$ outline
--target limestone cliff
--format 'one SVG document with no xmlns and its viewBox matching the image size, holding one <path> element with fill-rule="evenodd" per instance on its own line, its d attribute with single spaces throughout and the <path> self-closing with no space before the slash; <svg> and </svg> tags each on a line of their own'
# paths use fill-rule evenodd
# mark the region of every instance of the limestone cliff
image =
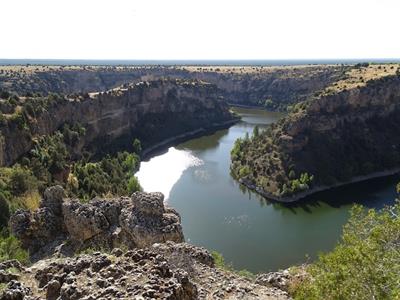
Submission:
<svg viewBox="0 0 400 300">
<path fill-rule="evenodd" d="M 174 67 L 159 66 L 149 67 L 130 67 L 72 66 L 68 67 L 30 66 L 0 67 L 0 88 L 17 93 L 22 96 L 28 93 L 39 92 L 43 94 L 54 93 L 68 94 L 83 92 L 105 91 L 123 84 L 154 80 L 161 78 L 172 78 L 200 80 L 214 84 L 219 88 L 226 101 L 233 104 L 257 106 L 273 110 L 286 111 L 288 107 L 301 101 L 342 78 L 347 70 L 354 66 L 330 65 L 306 65 L 304 66 L 257 66 L 253 67 L 223 66 L 192 67 L 188 66 Z"/>
<path fill-rule="evenodd" d="M 234 272 L 216 268 L 213 256 L 205 249 L 182 243 L 184 239 L 178 213 L 172 209 L 164 206 L 162 193 L 136 193 L 129 197 L 110 199 L 94 199 L 84 205 L 77 200 L 65 199 L 60 185 L 46 189 L 39 209 L 33 213 L 19 209 L 10 220 L 12 231 L 30 251 L 31 257 L 35 262 L 31 267 L 23 266 L 17 261 L 13 260 L 0 263 L 0 284 L 4 285 L 0 293 L 0 299 L 170 299 L 178 300 L 201 299 L 246 299 L 285 300 L 290 299 L 287 293 L 269 282 L 242 277 Z M 92 249 L 102 249 L 101 253 Z"/>
<path fill-rule="evenodd" d="M 10 220 L 10 228 L 13 234 L 20 239 L 24 248 L 28 249 L 32 260 L 36 260 L 45 256 L 56 254 L 61 255 L 72 254 L 90 247 L 111 249 L 122 245 L 128 248 L 146 247 L 158 242 L 164 242 L 168 240 L 182 243 L 184 239 L 180 222 L 180 217 L 174 209 L 164 206 L 162 193 L 148 193 L 136 192 L 130 197 L 125 197 L 109 199 L 94 199 L 84 205 L 77 200 L 64 198 L 64 192 L 61 186 L 54 186 L 46 190 L 38 211 L 20 210 L 13 214 Z"/>
<path fill-rule="evenodd" d="M 232 154 L 233 161 L 232 168 L 239 180 L 258 192 L 272 199 L 288 201 L 294 201 L 311 193 L 332 186 L 395 172 L 400 166 L 400 137 L 398 133 L 400 129 L 400 77 L 396 75 L 389 75 L 367 81 L 350 88 L 329 89 L 319 97 L 310 99 L 297 107 L 294 112 L 258 136 L 238 142 Z"/>
<path fill-rule="evenodd" d="M 169 138 L 200 129 L 206 130 L 218 126 L 223 126 L 235 121 L 228 109 L 227 104 L 221 100 L 221 95 L 218 89 L 213 85 L 197 81 L 169 80 L 160 80 L 156 81 L 138 83 L 101 93 L 97 93 L 84 97 L 66 97 L 48 104 L 33 117 L 27 117 L 17 110 L 8 118 L 9 122 L 3 122 L 0 128 L 1 132 L 0 147 L 0 165 L 10 165 L 31 149 L 34 137 L 51 134 L 65 124 L 72 124 L 79 123 L 86 128 L 85 135 L 81 140 L 80 148 L 91 148 L 94 152 L 108 148 L 126 147 L 131 144 L 133 138 L 139 138 L 145 148 Z M 33 101 L 28 98 L 22 101 Z M 12 122 L 22 120 L 22 122 Z M 102 147 L 97 147 L 100 143 Z"/>
</svg>

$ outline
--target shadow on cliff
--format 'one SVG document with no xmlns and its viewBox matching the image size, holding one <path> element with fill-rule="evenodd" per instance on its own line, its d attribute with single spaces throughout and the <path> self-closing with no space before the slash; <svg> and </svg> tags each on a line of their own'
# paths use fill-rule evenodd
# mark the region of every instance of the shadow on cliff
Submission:
<svg viewBox="0 0 400 300">
<path fill-rule="evenodd" d="M 360 204 L 367 208 L 373 208 L 380 209 L 387 205 L 391 205 L 395 203 L 395 200 L 398 196 L 396 192 L 396 186 L 400 181 L 400 174 L 379 178 L 369 180 L 331 189 L 326 191 L 319 192 L 293 203 L 282 203 L 272 202 L 260 196 L 250 192 L 245 188 L 241 187 L 243 193 L 248 193 L 250 198 L 255 195 L 261 206 L 273 205 L 275 209 L 279 210 L 280 209 L 290 210 L 293 214 L 297 214 L 300 209 L 308 213 L 313 213 L 314 209 L 326 205 L 335 208 L 339 208 L 343 206 L 350 206 L 354 204 Z"/>
</svg>

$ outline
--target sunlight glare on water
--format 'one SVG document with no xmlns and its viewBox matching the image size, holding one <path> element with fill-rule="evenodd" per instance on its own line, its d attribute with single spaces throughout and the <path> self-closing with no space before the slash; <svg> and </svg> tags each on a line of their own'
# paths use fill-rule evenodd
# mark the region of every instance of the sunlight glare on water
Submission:
<svg viewBox="0 0 400 300">
<path fill-rule="evenodd" d="M 146 162 L 142 162 L 139 170 L 136 175 L 144 191 L 149 192 L 161 192 L 165 195 L 165 200 L 168 200 L 170 192 L 175 183 L 179 180 L 183 172 L 190 167 L 195 166 L 200 166 L 204 163 L 202 160 L 194 156 L 190 151 L 182 150 L 178 150 L 172 146 L 164 155 L 155 157 Z"/>
</svg>

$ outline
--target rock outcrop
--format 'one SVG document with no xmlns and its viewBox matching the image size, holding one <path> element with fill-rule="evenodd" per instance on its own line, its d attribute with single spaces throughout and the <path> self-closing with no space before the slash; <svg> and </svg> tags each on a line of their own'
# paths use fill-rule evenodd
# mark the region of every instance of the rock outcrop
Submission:
<svg viewBox="0 0 400 300">
<path fill-rule="evenodd" d="M 5 284 L 0 296 L 0 300 L 29 299 L 173 299 L 179 300 L 210 299 L 246 299 L 285 300 L 290 299 L 287 292 L 273 286 L 265 286 L 264 282 L 256 283 L 254 279 L 241 276 L 233 272 L 217 268 L 213 257 L 206 249 L 183 243 L 183 235 L 178 212 L 163 205 L 163 194 L 135 192 L 131 198 L 125 197 L 104 200 L 94 199 L 84 204 L 74 199 L 65 199 L 61 186 L 55 186 L 46 190 L 39 209 L 33 213 L 23 210 L 18 211 L 11 217 L 10 226 L 12 231 L 29 251 L 35 263 L 28 268 L 13 260 L 0 263 L 0 284 Z"/>
<path fill-rule="evenodd" d="M 13 268 L 14 277 L 10 282 L 0 281 L 7 284 L 0 299 L 135 299 L 168 299 L 172 300 L 217 299 L 244 299 L 285 300 L 289 299 L 286 292 L 273 288 L 257 284 L 251 279 L 242 277 L 234 273 L 215 268 L 213 258 L 207 250 L 184 243 L 176 244 L 172 242 L 168 242 L 141 249 L 135 249 L 127 251 L 115 249 L 109 254 L 97 252 L 90 254 L 82 254 L 73 258 L 60 259 L 54 258 L 41 261 L 28 268 L 17 265 Z M 7 268 L 6 264 L 0 264 L 0 272 L 6 272 Z"/>
<path fill-rule="evenodd" d="M 33 213 L 27 210 L 18 210 L 10 219 L 10 229 L 21 241 L 24 248 L 28 249 L 33 260 L 52 254 L 70 254 L 90 247 L 99 249 L 103 248 L 110 249 L 117 247 L 140 248 L 152 245 L 153 243 L 169 241 L 182 242 L 184 239 L 178 213 L 171 208 L 165 207 L 163 202 L 164 196 L 160 193 L 150 193 L 136 192 L 130 197 L 125 197 L 109 199 L 94 199 L 84 204 L 75 199 L 67 199 L 63 197 L 63 189 L 59 186 L 55 186 L 46 190 L 39 209 Z"/>
</svg>

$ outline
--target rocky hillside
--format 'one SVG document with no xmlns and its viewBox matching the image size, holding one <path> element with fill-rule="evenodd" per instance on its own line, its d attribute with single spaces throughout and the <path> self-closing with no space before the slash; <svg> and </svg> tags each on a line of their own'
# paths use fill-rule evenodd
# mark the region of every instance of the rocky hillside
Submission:
<svg viewBox="0 0 400 300">
<path fill-rule="evenodd" d="M 24 267 L 16 261 L 8 261 L 0 264 L 0 282 L 7 284 L 2 292 L 1 299 L 46 299 L 50 300 L 61 299 L 156 299 L 184 300 L 210 299 L 290 300 L 286 292 L 273 287 L 257 284 L 253 280 L 215 267 L 213 258 L 207 250 L 184 243 L 176 244 L 170 241 L 164 244 L 155 244 L 151 247 L 126 251 L 116 248 L 110 253 L 95 252 L 91 254 L 83 254 L 69 258 L 54 258 L 41 261 L 29 267 Z"/>
<path fill-rule="evenodd" d="M 46 95 L 50 93 L 55 93 L 66 94 L 105 91 L 127 83 L 131 83 L 145 81 L 149 81 L 166 76 L 172 73 L 178 75 L 186 71 L 179 71 L 166 67 L 159 67 L 107 66 L 42 66 L 27 66 L 0 66 L 0 89 L 14 92 L 22 96 L 28 93 L 40 93 Z"/>
<path fill-rule="evenodd" d="M 72 97 L 49 96 L 45 97 L 15 97 L 0 100 L 0 107 L 2 111 L 0 127 L 0 165 L 11 165 L 32 148 L 35 139 L 42 136 L 51 134 L 66 124 L 79 124 L 85 128 L 85 133 L 76 147 L 80 149 L 89 149 L 95 151 L 103 151 L 109 148 L 129 148 L 134 138 L 138 138 L 146 148 L 163 141 L 195 131 L 199 132 L 218 126 L 228 125 L 236 120 L 229 111 L 225 102 L 221 101 L 220 91 L 213 85 L 197 81 L 177 80 L 159 80 L 129 85 L 105 92 L 89 94 Z"/>
<path fill-rule="evenodd" d="M 237 105 L 253 106 L 267 109 L 273 111 L 286 111 L 291 110 L 292 106 L 319 92 L 328 86 L 346 77 L 346 71 L 352 69 L 354 66 L 324 65 L 313 65 L 309 66 L 282 66 L 260 67 L 213 67 L 201 68 L 187 67 L 183 69 L 191 71 L 186 76 L 197 78 L 217 85 L 224 93 L 224 97 L 229 103 Z"/>
<path fill-rule="evenodd" d="M 400 77 L 396 71 L 398 66 L 389 65 L 383 66 L 374 65 L 370 66 L 360 66 L 358 70 L 349 72 L 347 79 L 327 88 L 317 97 L 310 98 L 305 102 L 297 105 L 292 113 L 282 120 L 262 133 L 257 133 L 251 138 L 237 141 L 232 153 L 232 170 L 241 182 L 267 197 L 277 200 L 292 201 L 316 191 L 349 182 L 392 173 L 400 169 L 400 137 L 398 133 L 400 129 Z"/>
<path fill-rule="evenodd" d="M 232 67 L 222 66 L 196 67 L 185 66 L 175 67 L 156 66 L 152 67 L 111 67 L 89 66 L 80 67 L 76 66 L 0 66 L 0 88 L 21 95 L 36 93 L 48 94 L 52 92 L 66 94 L 85 92 L 104 91 L 126 83 L 134 83 L 164 78 L 172 78 L 202 80 L 216 85 L 221 91 L 226 101 L 233 104 L 257 106 L 272 110 L 285 111 L 296 103 L 302 101 L 335 82 L 345 78 L 346 71 L 353 68 L 352 66 L 330 65 L 307 65 L 305 66 Z"/>
<path fill-rule="evenodd" d="M 63 188 L 56 186 L 46 190 L 39 209 L 33 213 L 25 210 L 19 210 L 11 218 L 11 231 L 22 240 L 23 246 L 28 249 L 35 263 L 29 267 L 21 265 L 17 260 L 11 260 L 0 263 L 0 299 L 180 299 L 289 299 L 288 294 L 272 285 L 282 285 L 286 275 L 275 276 L 267 275 L 260 276 L 257 281 L 223 269 L 216 268 L 214 258 L 207 250 L 184 243 L 179 215 L 172 209 L 164 206 L 162 193 L 134 193 L 131 198 L 95 199 L 84 205 L 77 200 L 63 198 Z M 103 249 L 98 251 L 92 249 Z"/>
</svg>

